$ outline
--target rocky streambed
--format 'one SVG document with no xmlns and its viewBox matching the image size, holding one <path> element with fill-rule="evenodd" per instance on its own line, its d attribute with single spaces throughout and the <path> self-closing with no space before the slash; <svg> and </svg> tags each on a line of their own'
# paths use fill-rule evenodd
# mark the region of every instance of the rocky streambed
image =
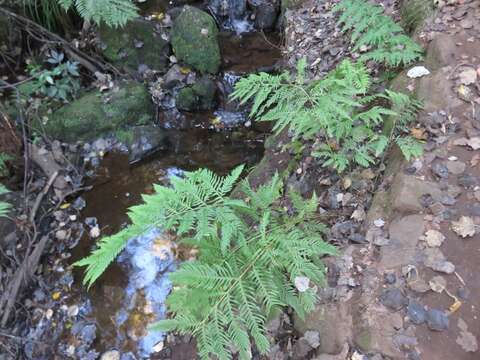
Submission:
<svg viewBox="0 0 480 360">
<path fill-rule="evenodd" d="M 249 121 L 246 109 L 228 100 L 234 84 L 244 74 L 261 71 L 278 71 L 281 58 L 280 37 L 275 33 L 259 33 L 246 12 L 238 15 L 212 12 L 213 17 L 195 7 L 175 7 L 170 4 L 154 1 L 145 3 L 144 18 L 130 23 L 121 33 L 104 28 L 99 29 L 99 46 L 112 63 L 130 74 L 132 79 L 114 82 L 109 75 L 97 74 L 97 88 L 87 92 L 71 103 L 55 111 L 43 125 L 48 135 L 67 143 L 78 142 L 69 149 L 81 156 L 85 165 L 85 185 L 92 187 L 57 216 L 62 217 L 73 211 L 83 230 L 76 233 L 68 263 L 87 256 L 99 238 L 116 232 L 126 225 L 128 207 L 140 203 L 142 194 L 152 192 L 154 183 L 168 184 L 170 176 L 181 176 L 183 171 L 207 168 L 224 175 L 239 164 L 254 165 L 261 160 L 269 127 Z M 165 333 L 148 331 L 148 325 L 166 316 L 165 300 L 171 289 L 168 273 L 176 269 L 178 262 L 191 256 L 186 250 L 180 249 L 157 227 L 149 232 L 130 240 L 126 248 L 96 284 L 88 291 L 81 285 L 82 275 L 80 270 L 55 266 L 61 276 L 53 299 L 42 291 L 37 293 L 37 302 L 47 301 L 52 308 L 60 307 L 53 317 L 58 323 L 55 350 L 61 357 L 84 359 L 115 359 L 164 358 L 191 359 L 195 357 L 195 346 L 189 339 L 167 340 Z M 48 358 L 44 348 L 33 342 L 28 342 L 27 356 L 34 359 Z M 52 317 L 34 323 L 29 333 L 32 338 L 38 338 L 52 322 Z M 272 14 L 276 22 L 278 12 Z"/>
</svg>

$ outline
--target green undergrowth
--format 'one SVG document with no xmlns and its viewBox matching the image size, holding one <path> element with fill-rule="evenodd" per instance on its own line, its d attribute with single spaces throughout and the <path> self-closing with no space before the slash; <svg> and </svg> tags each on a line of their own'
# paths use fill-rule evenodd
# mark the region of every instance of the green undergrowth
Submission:
<svg viewBox="0 0 480 360">
<path fill-rule="evenodd" d="M 403 66 L 422 58 L 423 50 L 421 46 L 416 43 L 405 33 L 403 28 L 388 16 L 383 14 L 383 9 L 381 6 L 372 4 L 366 0 L 343 0 L 334 7 L 334 11 L 341 13 L 337 22 L 342 26 L 342 32 L 350 34 L 352 43 L 354 44 L 353 51 L 363 51 L 359 61 L 372 60 L 392 67 Z"/>
<path fill-rule="evenodd" d="M 172 178 L 172 187 L 155 185 L 155 194 L 143 196 L 144 203 L 130 208 L 129 215 L 132 224 L 121 232 L 101 240 L 90 256 L 80 261 L 75 265 L 86 266 L 85 283 L 90 287 L 125 246 L 128 240 L 156 226 L 175 233 L 179 240 L 197 248 L 199 252 L 197 259 L 183 263 L 179 270 L 170 275 L 174 288 L 166 303 L 172 318 L 157 323 L 152 329 L 167 331 L 174 331 L 195 336 L 201 358 L 233 359 L 233 353 L 238 351 L 240 359 L 251 359 L 252 342 L 263 355 L 269 350 L 270 344 L 267 334 L 266 323 L 268 315 L 278 308 L 289 306 L 302 318 L 313 309 L 317 299 L 316 287 L 323 284 L 325 270 L 320 258 L 327 254 L 335 254 L 335 248 L 321 240 L 325 229 L 318 219 L 318 199 L 314 195 L 309 201 L 294 193 L 288 193 L 289 207 L 281 205 L 283 185 L 278 175 L 271 182 L 254 190 L 245 179 L 240 186 L 244 199 L 232 199 L 229 195 L 243 170 L 242 165 L 225 177 L 219 177 L 205 169 L 187 173 L 184 178 Z"/>
<path fill-rule="evenodd" d="M 296 76 L 292 76 L 287 72 L 277 75 L 262 73 L 251 75 L 237 82 L 232 98 L 241 102 L 253 101 L 250 116 L 260 121 L 274 121 L 273 130 L 278 134 L 287 127 L 295 140 L 299 138 L 306 140 L 323 139 L 322 144 L 312 154 L 324 160 L 324 166 L 331 166 L 340 172 L 344 171 L 352 163 L 367 167 L 375 163 L 377 158 L 381 156 L 392 143 L 396 143 L 401 149 L 407 159 L 421 154 L 421 147 L 416 140 L 408 136 L 408 124 L 415 119 L 416 110 L 420 108 L 420 103 L 404 94 L 388 90 L 381 93 L 371 93 L 371 78 L 362 62 L 353 63 L 346 59 L 321 80 L 310 82 L 305 81 L 305 59 L 298 63 Z M 395 117 L 395 125 L 388 134 L 382 132 L 387 117 Z"/>
</svg>

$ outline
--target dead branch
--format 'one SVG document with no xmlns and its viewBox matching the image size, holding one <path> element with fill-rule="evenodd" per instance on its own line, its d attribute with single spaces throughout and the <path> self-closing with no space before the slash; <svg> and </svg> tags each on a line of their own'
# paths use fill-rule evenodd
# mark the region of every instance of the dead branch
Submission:
<svg viewBox="0 0 480 360">
<path fill-rule="evenodd" d="M 91 73 L 100 72 L 104 73 L 110 71 L 119 74 L 120 72 L 112 65 L 102 60 L 91 57 L 75 47 L 60 36 L 51 32 L 42 26 L 32 21 L 5 8 L 0 7 L 0 14 L 2 14 L 13 20 L 16 25 L 36 39 L 40 41 L 58 45 L 64 49 L 68 56 L 78 62 L 91 72 Z"/>
</svg>

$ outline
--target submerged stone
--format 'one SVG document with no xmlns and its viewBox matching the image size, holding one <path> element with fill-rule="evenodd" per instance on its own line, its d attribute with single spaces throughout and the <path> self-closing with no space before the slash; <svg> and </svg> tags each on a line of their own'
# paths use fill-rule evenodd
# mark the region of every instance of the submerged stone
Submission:
<svg viewBox="0 0 480 360">
<path fill-rule="evenodd" d="M 47 135 L 66 142 L 87 141 L 106 134 L 119 131 L 131 125 L 142 125 L 150 123 L 153 118 L 153 105 L 147 89 L 141 84 L 131 81 L 121 83 L 119 89 L 101 95 L 97 90 L 87 93 L 71 103 L 66 105 L 55 111 L 45 124 Z"/>
<path fill-rule="evenodd" d="M 136 71 L 142 65 L 146 65 L 148 68 L 162 72 L 167 70 L 168 60 L 170 52 L 170 47 L 167 41 L 156 31 L 154 23 L 146 21 L 142 19 L 137 19 L 127 23 L 122 29 L 114 28 L 104 25 L 99 28 L 100 39 L 103 45 L 103 53 L 106 58 L 111 61 L 114 65 L 124 67 L 130 70 Z"/>
<path fill-rule="evenodd" d="M 174 23 L 171 35 L 171 41 L 174 53 L 179 61 L 184 63 L 203 73 L 217 73 L 220 66 L 220 50 L 218 42 L 218 30 L 214 20 L 210 15 L 196 8 L 189 6 L 185 6 L 180 14 L 176 19 Z"/>
</svg>

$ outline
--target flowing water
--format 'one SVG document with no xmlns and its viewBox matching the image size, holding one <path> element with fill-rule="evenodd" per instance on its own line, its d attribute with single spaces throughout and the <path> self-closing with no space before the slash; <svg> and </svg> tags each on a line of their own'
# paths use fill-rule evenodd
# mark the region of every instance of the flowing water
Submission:
<svg viewBox="0 0 480 360">
<path fill-rule="evenodd" d="M 238 77 L 247 73 L 272 70 L 276 61 L 280 59 L 280 50 L 271 44 L 279 44 L 274 35 L 267 38 L 260 33 L 245 34 L 240 37 L 225 32 L 221 36 L 221 46 L 223 58 L 223 73 L 219 82 L 222 99 L 217 110 L 212 113 L 193 114 L 194 125 L 185 130 L 166 130 L 169 145 L 167 149 L 156 153 L 139 163 L 131 165 L 126 154 L 115 153 L 107 154 L 98 168 L 92 181 L 93 189 L 83 195 L 87 205 L 82 213 L 87 225 L 98 225 L 102 236 L 114 233 L 128 222 L 126 214 L 127 208 L 141 202 L 141 194 L 152 193 L 154 183 L 167 184 L 170 176 L 181 176 L 183 171 L 207 168 L 222 176 L 239 164 L 255 165 L 262 158 L 265 132 L 257 127 L 238 125 L 238 118 L 245 118 L 245 113 L 225 100 L 232 89 L 233 84 Z M 121 359 L 146 358 L 162 349 L 166 334 L 147 330 L 147 325 L 166 316 L 165 300 L 172 287 L 167 274 L 176 269 L 181 258 L 188 258 L 188 254 L 181 255 L 173 242 L 158 227 L 138 237 L 129 240 L 127 247 L 88 293 L 79 284 L 78 288 L 85 300 L 83 308 L 85 321 L 95 324 L 96 333 L 93 345 L 98 352 L 115 349 L 126 355 Z M 212 130 L 204 125 L 212 116 L 222 117 L 224 123 L 232 122 L 236 127 L 227 131 Z M 86 234 L 74 251 L 75 260 L 87 255 L 95 242 Z M 172 354 L 174 359 L 192 359 L 191 349 L 177 350 L 180 354 Z M 75 277 L 78 285 L 81 280 L 81 272 L 76 272 Z"/>
</svg>

